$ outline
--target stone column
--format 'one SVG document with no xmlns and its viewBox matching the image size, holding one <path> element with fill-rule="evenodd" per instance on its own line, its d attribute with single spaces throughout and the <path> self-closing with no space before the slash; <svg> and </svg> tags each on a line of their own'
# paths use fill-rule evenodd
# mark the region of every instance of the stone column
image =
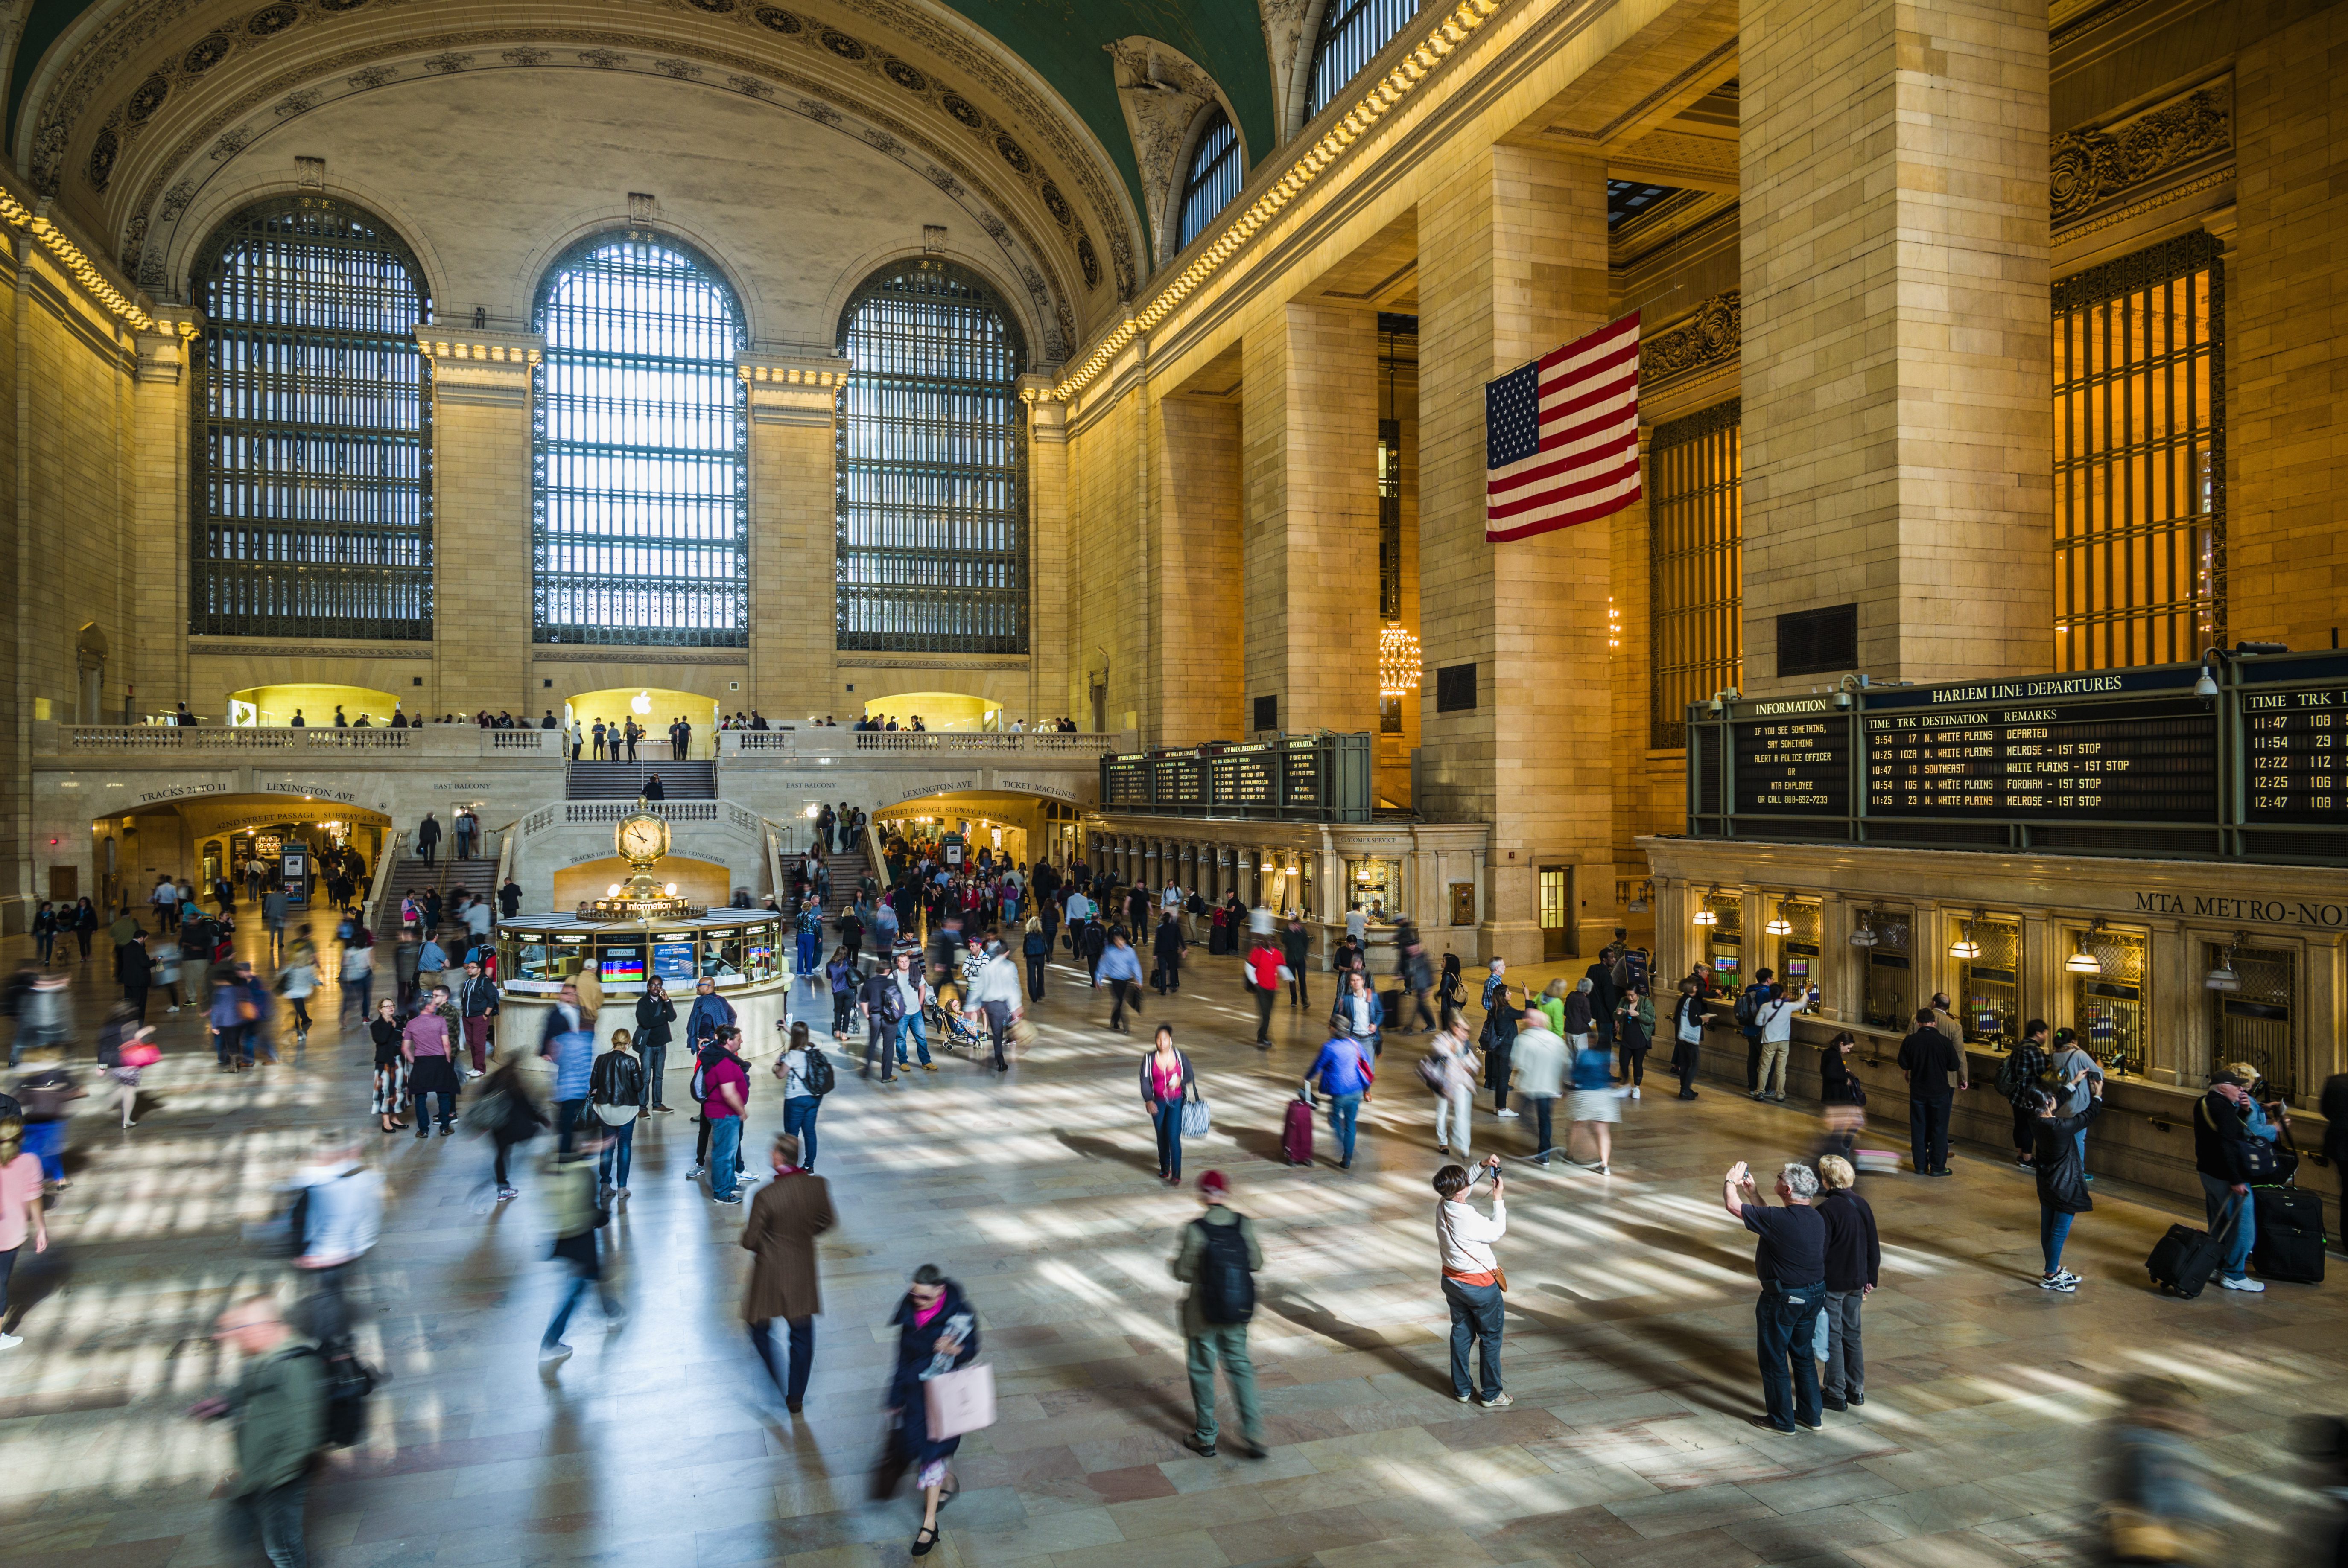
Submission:
<svg viewBox="0 0 2348 1568">
<path fill-rule="evenodd" d="M 139 333 L 132 401 L 132 496 L 135 522 L 130 539 L 133 578 L 129 658 L 125 679 L 138 689 L 134 714 L 169 703 L 187 688 L 187 633 L 189 620 L 191 384 L 188 371 L 188 341 L 203 331 L 201 314 L 185 308 L 160 307 L 154 331 Z"/>
<path fill-rule="evenodd" d="M 1156 402 L 1157 569 L 1151 588 L 1156 602 L 1158 692 L 1157 744 L 1181 745 L 1245 735 L 1249 720 L 1242 681 L 1233 679 L 1231 652 L 1242 645 L 1245 611 L 1241 557 L 1241 407 L 1230 397 L 1177 395 Z"/>
<path fill-rule="evenodd" d="M 750 581 L 749 602 L 750 704 L 774 721 L 799 722 L 810 712 L 830 712 L 837 702 L 835 583 L 837 551 L 837 407 L 850 365 L 836 357 L 742 353 L 735 360 L 749 397 Z"/>
<path fill-rule="evenodd" d="M 1748 0 L 1740 12 L 1745 692 L 1797 690 L 1815 675 L 1778 670 L 1778 615 L 1857 604 L 1857 668 L 1881 679 L 1931 680 L 2026 673 L 2047 669 L 2052 651 L 2047 16 L 2043 0 Z"/>
<path fill-rule="evenodd" d="M 1376 732 L 1377 336 L 1375 313 L 1292 302 L 1242 344 L 1241 471 L 1242 480 L 1241 570 L 1245 594 L 1243 725 L 1253 731 L 1257 698 L 1277 697 L 1277 727 L 1284 731 Z"/>
<path fill-rule="evenodd" d="M 531 376 L 545 347 L 541 335 L 423 324 L 415 330 L 420 350 L 432 364 L 435 600 L 432 689 L 445 708 L 513 707 L 519 712 L 541 712 L 540 692 L 531 688 L 533 609 Z"/>
<path fill-rule="evenodd" d="M 1418 810 L 1430 820 L 1490 824 L 1478 959 L 1541 960 L 1536 864 L 1570 863 L 1576 889 L 1612 885 L 1612 712 L 1606 630 L 1611 525 L 1606 519 L 1497 546 L 1484 541 L 1484 384 L 1605 323 L 1609 302 L 1605 167 L 1602 157 L 1504 145 L 1478 149 L 1420 209 L 1421 344 L 1420 608 L 1424 666 Z M 1435 672 L 1463 664 L 1475 671 L 1475 706 L 1439 712 Z M 1593 924 L 1601 945 L 1608 924 L 1601 915 Z"/>
<path fill-rule="evenodd" d="M 1029 635 L 1030 680 L 1025 716 L 1031 731 L 1044 720 L 1069 713 L 1071 550 L 1070 546 L 1066 406 L 1048 395 L 1055 378 L 1035 374 L 1020 378 L 1018 387 L 1028 422 Z"/>
</svg>

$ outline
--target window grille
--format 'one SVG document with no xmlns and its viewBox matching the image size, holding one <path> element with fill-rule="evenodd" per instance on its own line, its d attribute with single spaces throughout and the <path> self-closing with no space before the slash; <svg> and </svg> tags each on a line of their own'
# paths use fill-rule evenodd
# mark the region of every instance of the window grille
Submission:
<svg viewBox="0 0 2348 1568">
<path fill-rule="evenodd" d="M 1863 1022 L 1904 1033 L 1910 1028 L 1916 1005 L 1911 948 L 1913 920 L 1908 910 L 1878 908 L 1868 913 L 1867 925 L 1876 937 L 1875 944 L 1862 949 L 1865 960 L 1865 987 L 1862 1009 Z"/>
<path fill-rule="evenodd" d="M 1028 559 L 1025 423 L 1014 384 L 1025 367 L 1024 342 L 1009 312 L 981 278 L 949 262 L 923 260 L 883 270 L 857 292 L 841 317 L 839 352 L 854 362 L 839 425 L 837 645 L 840 650 L 1025 654 L 1028 645 Z"/>
<path fill-rule="evenodd" d="M 2191 661 L 2226 640 L 2223 268 L 2215 239 L 2198 231 L 2064 281 L 2054 291 L 2055 662 L 2065 671 Z"/>
<path fill-rule="evenodd" d="M 666 236 L 633 231 L 597 235 L 572 246 L 551 266 L 538 293 L 531 323 L 547 337 L 544 359 L 534 374 L 534 636 L 547 643 L 737 647 L 747 645 L 748 553 L 746 393 L 734 357 L 747 343 L 740 308 L 718 270 L 694 249 Z"/>
<path fill-rule="evenodd" d="M 195 634 L 429 641 L 433 614 L 429 401 L 425 364 L 411 333 L 429 312 L 423 272 L 407 245 L 379 218 L 341 201 L 312 194 L 248 206 L 212 232 L 191 269 L 191 292 L 207 323 L 193 359 L 190 630 Z"/>
<path fill-rule="evenodd" d="M 1417 0 L 1327 0 L 1313 56 L 1304 117 L 1307 122 L 1328 106 L 1419 10 Z"/>
<path fill-rule="evenodd" d="M 2302 1087 L 2293 1023 L 2295 955 L 2288 949 L 2260 949 L 2205 943 L 2206 968 L 2231 967 L 2240 986 L 2236 991 L 2207 991 L 2211 1011 L 2211 1069 L 2244 1061 L 2252 1065 L 2276 1096 L 2291 1102 L 2302 1100 Z"/>
<path fill-rule="evenodd" d="M 1955 1002 L 1967 1040 L 2011 1046 L 2020 1039 L 2024 1013 L 2019 978 L 2021 968 L 2021 929 L 2017 917 L 1991 915 L 1977 918 L 1961 918 L 1955 923 L 1960 940 L 1979 948 L 1979 957 L 1958 960 Z"/>
<path fill-rule="evenodd" d="M 1651 578 L 1651 745 L 1661 750 L 1684 746 L 1686 706 L 1741 683 L 1741 400 L 1732 400 L 1655 428 L 1648 456 Z"/>
<path fill-rule="evenodd" d="M 1244 175 L 1244 159 L 1234 128 L 1220 104 L 1211 106 L 1195 144 L 1181 195 L 1175 250 L 1187 246 L 1238 195 Z"/>
<path fill-rule="evenodd" d="M 2109 1070 L 2141 1075 L 2149 1059 L 2149 1020 L 2144 993 L 2147 941 L 2143 935 L 2106 930 L 2081 931 L 2069 927 L 2063 936 L 2098 959 L 2101 972 L 2092 975 L 2069 974 L 2073 986 L 2073 1024 L 2083 1048 Z"/>
</svg>

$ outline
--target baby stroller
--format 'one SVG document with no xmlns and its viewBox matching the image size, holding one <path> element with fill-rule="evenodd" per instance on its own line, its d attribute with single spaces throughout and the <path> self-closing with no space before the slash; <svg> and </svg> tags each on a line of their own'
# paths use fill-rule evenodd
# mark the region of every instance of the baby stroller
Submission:
<svg viewBox="0 0 2348 1568">
<path fill-rule="evenodd" d="M 983 1028 L 974 1026 L 960 1009 L 937 1009 L 932 1003 L 932 1009 L 942 1022 L 943 1048 L 949 1050 L 967 1050 L 973 1061 L 992 1057 L 992 1040 Z"/>
</svg>

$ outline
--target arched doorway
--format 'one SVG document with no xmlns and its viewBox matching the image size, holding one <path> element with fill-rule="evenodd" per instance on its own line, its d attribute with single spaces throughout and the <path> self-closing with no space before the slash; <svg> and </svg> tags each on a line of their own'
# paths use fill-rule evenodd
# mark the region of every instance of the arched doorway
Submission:
<svg viewBox="0 0 2348 1568">
<path fill-rule="evenodd" d="M 326 682 L 296 682 L 257 686 L 229 693 L 228 723 L 233 727 L 283 727 L 291 724 L 297 712 L 307 727 L 334 727 L 338 712 L 349 724 L 356 724 L 364 718 L 370 727 L 386 726 L 400 707 L 400 700 L 389 692 L 353 685 Z M 411 722 L 422 715 L 407 714 Z"/>
<path fill-rule="evenodd" d="M 1007 720 L 1002 702 L 967 693 L 931 691 L 900 693 L 874 699 L 864 703 L 864 716 L 885 723 L 893 717 L 900 728 L 911 729 L 917 716 L 925 731 L 990 731 L 1003 728 Z"/>
<path fill-rule="evenodd" d="M 649 762 L 669 758 L 668 727 L 681 716 L 692 726 L 690 756 L 699 760 L 716 755 L 716 733 L 722 712 L 716 699 L 681 690 L 648 687 L 614 687 L 579 692 L 569 698 L 560 717 L 565 724 L 576 722 L 585 738 L 580 753 L 582 759 L 592 759 L 592 728 L 599 720 L 616 729 L 631 718 L 647 733 L 638 746 L 638 760 Z"/>
<path fill-rule="evenodd" d="M 108 907 L 145 906 L 160 878 L 185 881 L 208 907 L 217 901 L 216 885 L 225 876 L 237 904 L 252 897 L 248 870 L 258 866 L 260 887 L 283 887 L 298 909 L 330 909 L 334 891 L 347 882 L 354 896 L 363 897 L 386 840 L 391 820 L 382 813 L 353 804 L 284 794 L 246 794 L 192 798 L 93 820 L 94 858 Z"/>
</svg>

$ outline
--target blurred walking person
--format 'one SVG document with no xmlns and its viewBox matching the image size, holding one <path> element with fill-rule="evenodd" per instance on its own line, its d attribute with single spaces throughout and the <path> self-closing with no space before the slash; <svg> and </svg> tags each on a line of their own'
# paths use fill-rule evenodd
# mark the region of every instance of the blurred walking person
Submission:
<svg viewBox="0 0 2348 1568">
<path fill-rule="evenodd" d="M 541 1342 L 541 1365 L 561 1362 L 573 1352 L 561 1337 L 582 1296 L 593 1286 L 609 1333 L 624 1327 L 627 1315 L 611 1288 L 601 1262 L 598 1235 L 609 1216 L 599 1202 L 597 1163 L 602 1143 L 591 1128 L 580 1130 L 567 1147 L 559 1147 L 546 1161 L 544 1174 L 553 1237 L 549 1256 L 567 1266 L 568 1275 Z"/>
<path fill-rule="evenodd" d="M 813 1317 L 822 1312 L 815 1238 L 836 1224 L 827 1182 L 800 1164 L 800 1140 L 787 1132 L 776 1136 L 769 1153 L 774 1181 L 760 1191 L 748 1212 L 739 1245 L 754 1257 L 742 1308 L 752 1343 L 791 1413 L 801 1411 L 812 1366 Z M 773 1319 L 785 1321 L 788 1332 L 783 1361 L 779 1365 L 772 1334 Z M 805 1024 L 797 1024 L 797 1048 L 804 1050 Z"/>
<path fill-rule="evenodd" d="M 249 1541 L 256 1537 L 273 1568 L 304 1568 L 307 1562 L 304 1516 L 311 1462 L 325 1438 L 326 1391 L 321 1358 L 292 1334 L 272 1296 L 255 1294 L 232 1304 L 219 1318 L 213 1337 L 237 1349 L 247 1359 L 242 1378 L 231 1392 L 198 1402 L 188 1413 L 199 1419 L 233 1419 L 239 1473 L 229 1500 L 239 1532 Z"/>
<path fill-rule="evenodd" d="M 520 1052 L 508 1052 L 475 1087 L 476 1112 L 468 1126 L 484 1126 L 494 1148 L 492 1177 L 495 1203 L 507 1202 L 520 1195 L 510 1181 L 510 1162 L 512 1149 L 534 1137 L 547 1123 L 521 1071 Z"/>
<path fill-rule="evenodd" d="M 978 1354 L 980 1337 L 974 1311 L 961 1287 L 932 1264 L 918 1267 L 890 1323 L 900 1330 L 897 1358 L 887 1397 L 890 1414 L 896 1419 L 895 1440 L 900 1457 L 914 1469 L 917 1486 L 924 1495 L 924 1518 L 911 1548 L 912 1556 L 926 1556 L 937 1544 L 939 1511 L 959 1494 L 949 1464 L 959 1447 L 960 1437 L 933 1438 L 929 1434 L 924 1383 L 936 1376 L 968 1365 Z"/>
<path fill-rule="evenodd" d="M 44 1196 L 45 1177 L 40 1158 L 24 1148 L 24 1124 L 19 1115 L 0 1116 L 0 1330 L 5 1330 L 8 1323 L 7 1285 L 28 1235 L 36 1255 L 47 1249 Z M 20 1335 L 0 1331 L 0 1350 L 11 1349 L 23 1343 Z"/>
</svg>

